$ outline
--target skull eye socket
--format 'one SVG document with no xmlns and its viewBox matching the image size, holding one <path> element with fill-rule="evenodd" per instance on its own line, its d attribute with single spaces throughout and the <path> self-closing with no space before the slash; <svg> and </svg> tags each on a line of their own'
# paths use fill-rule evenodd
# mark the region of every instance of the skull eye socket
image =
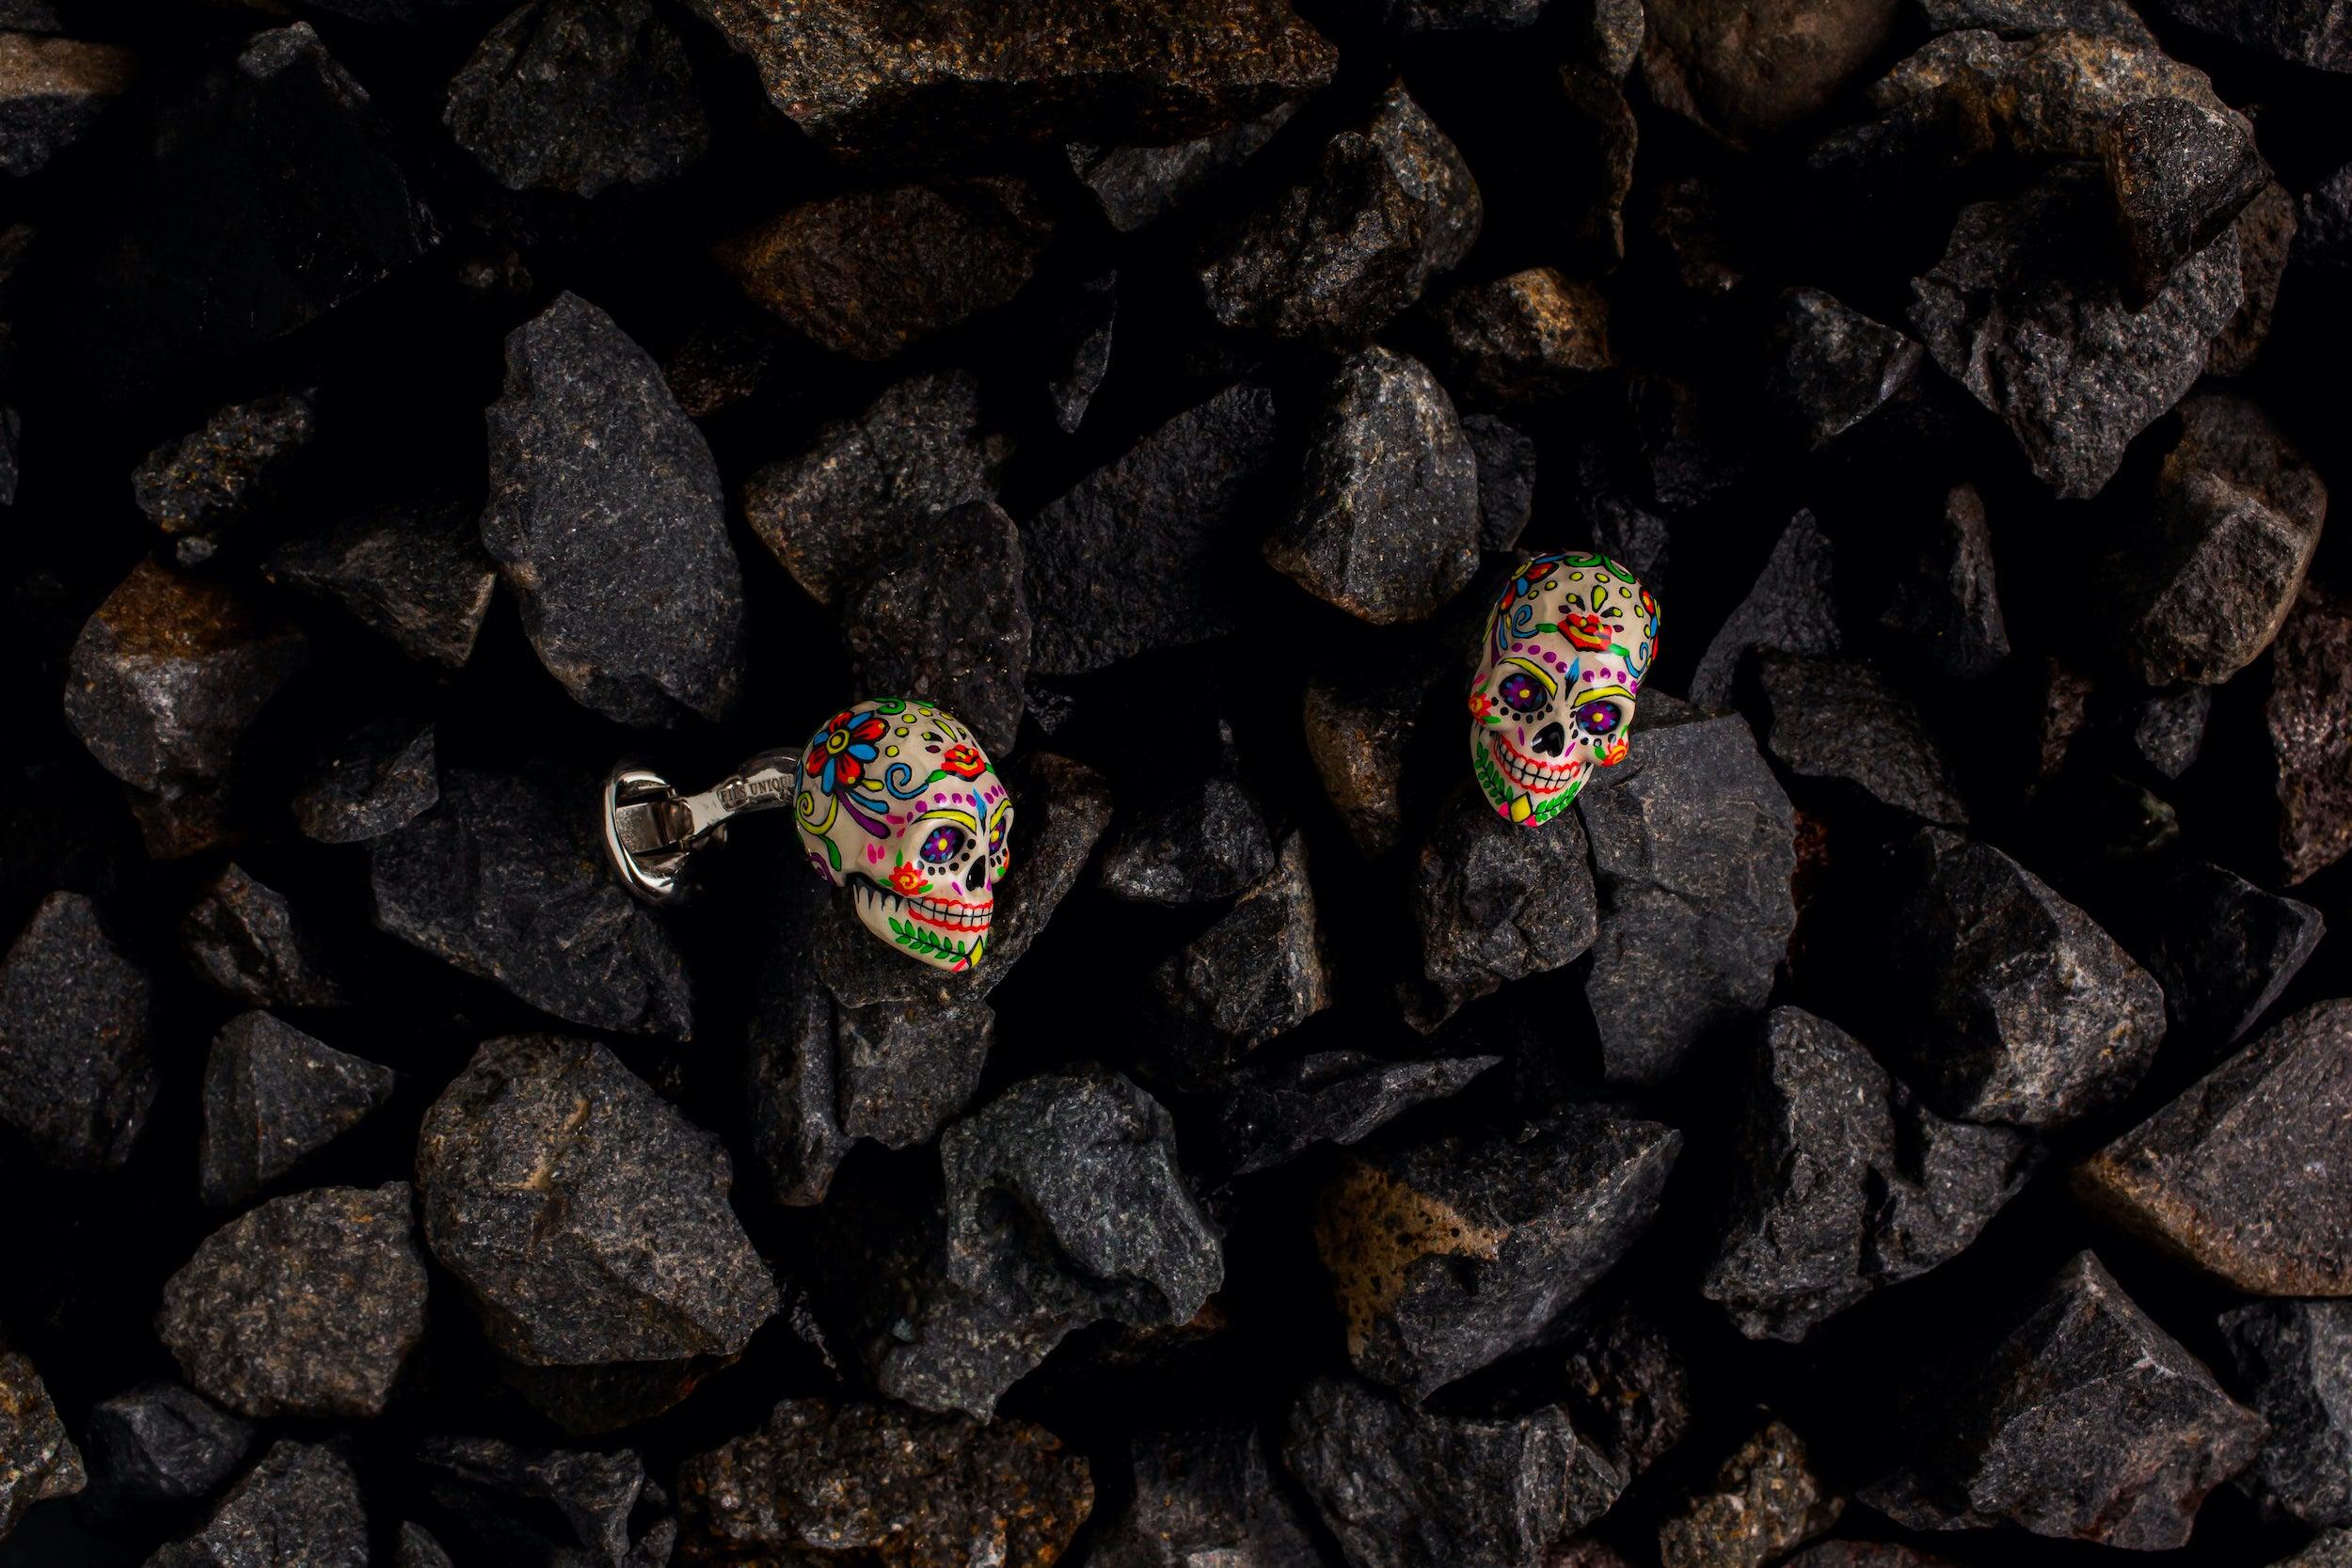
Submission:
<svg viewBox="0 0 2352 1568">
<path fill-rule="evenodd" d="M 1011 813 L 1009 801 L 1000 807 L 991 818 L 988 827 L 988 852 L 991 857 L 1001 857 L 1005 850 Z"/>
<path fill-rule="evenodd" d="M 968 841 L 968 836 L 962 828 L 950 824 L 941 824 L 930 829 L 918 846 L 917 855 L 925 863 L 936 866 L 947 864 L 958 856 Z"/>
<path fill-rule="evenodd" d="M 1534 712 L 1545 705 L 1549 694 L 1533 675 L 1523 671 L 1511 671 L 1503 673 L 1497 684 L 1497 694 L 1504 705 L 1516 713 L 1526 714 Z"/>
<path fill-rule="evenodd" d="M 1615 703 L 1603 699 L 1586 703 L 1578 708 L 1575 715 L 1578 723 L 1589 736 L 1603 736 L 1613 734 L 1621 727 L 1624 721 L 1623 712 Z"/>
</svg>

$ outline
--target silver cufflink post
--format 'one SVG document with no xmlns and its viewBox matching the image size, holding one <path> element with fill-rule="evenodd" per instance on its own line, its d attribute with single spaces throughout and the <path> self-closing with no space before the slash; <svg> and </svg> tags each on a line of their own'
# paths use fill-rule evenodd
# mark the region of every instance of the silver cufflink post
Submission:
<svg viewBox="0 0 2352 1568">
<path fill-rule="evenodd" d="M 759 752 L 705 791 L 682 795 L 663 775 L 650 769 L 623 766 L 609 777 L 602 796 L 601 819 L 604 847 L 613 869 L 631 893 L 651 904 L 675 903 L 684 895 L 683 873 L 695 851 L 724 840 L 727 825 L 736 816 L 790 806 L 800 784 L 801 749 L 787 748 Z"/>
</svg>

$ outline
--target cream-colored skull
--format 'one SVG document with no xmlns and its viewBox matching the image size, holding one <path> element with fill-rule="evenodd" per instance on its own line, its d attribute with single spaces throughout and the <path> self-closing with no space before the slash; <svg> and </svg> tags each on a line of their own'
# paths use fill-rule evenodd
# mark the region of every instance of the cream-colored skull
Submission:
<svg viewBox="0 0 2352 1568">
<path fill-rule="evenodd" d="M 1009 869 L 1009 840 L 1014 807 L 986 753 L 967 726 L 928 703 L 905 698 L 866 701 L 831 718 L 813 736 L 803 753 L 796 806 L 800 834 L 813 863 L 836 885 L 849 885 L 859 918 L 876 936 L 925 963 L 961 972 L 979 962 L 992 922 L 996 888 Z"/>
<path fill-rule="evenodd" d="M 1625 567 L 1596 552 L 1533 556 L 1507 584 L 1487 622 L 1482 656 L 1469 693 L 1472 767 L 1486 798 L 1502 816 L 1524 824 L 1546 822 L 1574 800 L 1595 768 L 1612 766 L 1625 758 L 1640 685 L 1654 654 L 1659 620 L 1655 599 Z"/>
</svg>

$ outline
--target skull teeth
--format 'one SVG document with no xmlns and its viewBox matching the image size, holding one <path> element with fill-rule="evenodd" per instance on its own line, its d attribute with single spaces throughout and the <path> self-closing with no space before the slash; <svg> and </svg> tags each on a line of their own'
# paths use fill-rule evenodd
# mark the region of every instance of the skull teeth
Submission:
<svg viewBox="0 0 2352 1568">
<path fill-rule="evenodd" d="M 1525 757 L 1499 735 L 1491 751 L 1508 778 L 1532 795 L 1548 796 L 1563 790 L 1580 769 L 1573 760 L 1558 765 L 1542 765 Z"/>
<path fill-rule="evenodd" d="M 856 893 L 861 911 L 877 907 L 885 914 L 905 914 L 933 927 L 973 934 L 985 933 L 991 923 L 993 903 L 976 905 L 955 903 L 918 896 L 911 898 L 867 880 L 856 882 Z"/>
</svg>

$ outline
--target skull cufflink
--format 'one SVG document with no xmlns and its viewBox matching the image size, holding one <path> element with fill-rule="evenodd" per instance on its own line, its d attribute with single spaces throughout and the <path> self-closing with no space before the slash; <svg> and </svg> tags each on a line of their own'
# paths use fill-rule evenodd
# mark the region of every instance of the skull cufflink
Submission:
<svg viewBox="0 0 2352 1568">
<path fill-rule="evenodd" d="M 1638 691 L 1655 649 L 1660 614 L 1653 596 L 1626 568 L 1597 552 L 1536 555 L 1524 562 L 1502 591 L 1486 624 L 1480 662 L 1469 690 L 1472 767 L 1486 799 L 1504 818 L 1522 824 L 1544 823 L 1567 807 L 1597 768 L 1613 766 L 1626 757 Z"/>
<path fill-rule="evenodd" d="M 859 920 L 877 937 L 924 963 L 953 971 L 968 970 L 980 960 L 992 921 L 996 888 L 1007 873 L 1013 804 L 989 757 L 967 726 L 927 702 L 895 698 L 862 702 L 828 719 L 803 749 L 762 752 L 705 792 L 683 796 L 657 772 L 634 768 L 616 768 L 604 788 L 602 818 L 606 852 L 625 885 L 647 902 L 671 903 L 683 895 L 682 873 L 694 850 L 723 840 L 728 822 L 738 815 L 792 806 L 803 848 L 816 869 L 836 886 L 849 885 Z"/>
</svg>

